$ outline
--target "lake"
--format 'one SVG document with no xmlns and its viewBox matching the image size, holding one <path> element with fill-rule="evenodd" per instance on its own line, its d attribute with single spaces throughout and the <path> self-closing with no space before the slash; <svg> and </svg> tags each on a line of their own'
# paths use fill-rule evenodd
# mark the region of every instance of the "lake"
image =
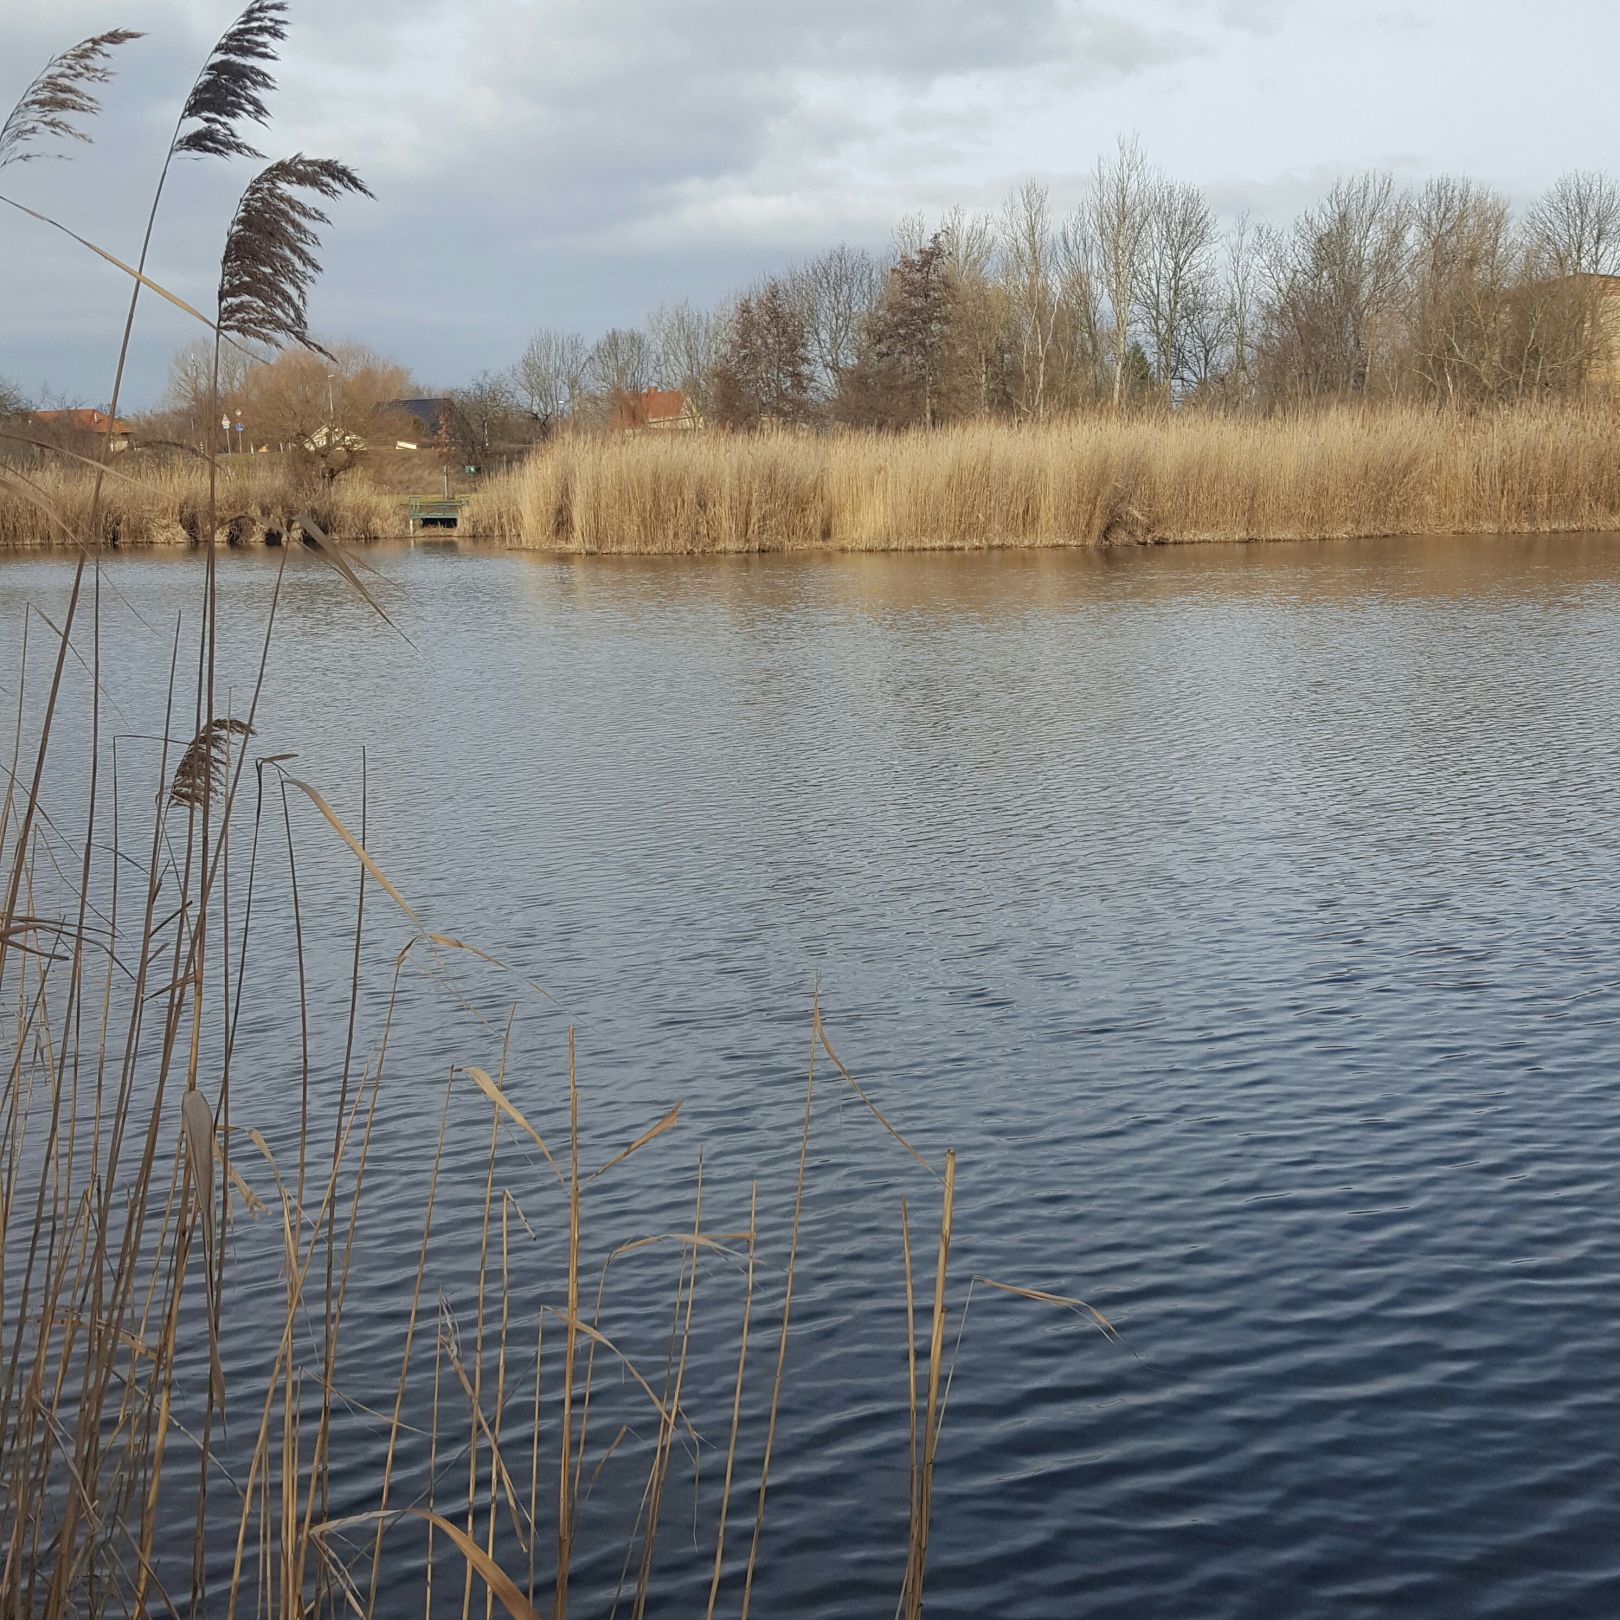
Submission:
<svg viewBox="0 0 1620 1620">
<path fill-rule="evenodd" d="M 374 1503 L 379 1410 L 390 1404 L 440 1110 L 450 1118 L 426 1295 L 471 1343 L 491 1117 L 456 1065 L 495 1068 L 552 1147 L 566 1138 L 566 1028 L 575 1027 L 586 1163 L 601 1163 L 681 1100 L 680 1122 L 589 1191 L 587 1294 L 615 1243 L 692 1228 L 701 1154 L 704 1230 L 740 1232 L 757 1177 L 761 1236 L 738 1481 L 756 1481 L 774 1359 L 816 994 L 831 1042 L 872 1101 L 933 1167 L 959 1154 L 945 1349 L 954 1369 L 940 1442 L 927 1590 L 930 1616 L 1343 1620 L 1353 1616 L 1613 1617 L 1620 1604 L 1620 535 L 936 555 L 561 560 L 440 547 L 372 553 L 366 579 L 396 631 L 312 555 L 289 556 L 253 751 L 282 754 L 358 828 L 363 761 L 367 847 L 424 921 L 500 959 L 407 971 L 384 1075 L 339 1374 L 333 1512 Z M 857 1618 L 891 1614 L 905 1556 L 907 1456 L 900 1198 L 909 1206 L 921 1315 L 931 1296 L 939 1191 L 820 1055 L 796 1287 L 753 1612 Z M 703 1263 L 686 1382 L 703 1463 L 680 1454 L 663 1508 L 653 1609 L 703 1613 L 744 1295 L 735 1242 Z M 202 569 L 195 558 L 120 556 L 105 567 L 103 654 L 131 847 L 145 848 L 176 615 L 194 616 Z M 320 1118 L 331 1121 L 347 1010 L 356 864 L 306 803 L 293 804 Z M 576 1613 L 608 1613 L 657 1426 L 630 1380 L 602 1372 L 586 1467 L 607 1455 L 580 1518 Z M 232 1111 L 279 1143 L 297 1126 L 297 972 L 283 952 L 247 979 Z M 557 1298 L 560 1201 L 539 1153 L 504 1131 L 492 1178 L 522 1207 L 509 1232 L 514 1310 Z M 680 1253 L 666 1244 L 614 1260 L 603 1331 L 663 1377 Z M 279 555 L 221 558 L 223 667 L 244 707 Z M 0 565 L 0 695 L 12 705 L 24 602 L 60 619 L 71 563 L 40 557 Z M 225 1322 L 228 1356 L 251 1363 L 279 1324 L 276 1234 L 244 1220 L 236 1258 L 259 1282 Z M 407 922 L 371 887 L 361 1043 L 373 1042 Z M 84 675 L 74 667 L 47 809 L 68 830 L 82 789 Z M 256 929 L 270 933 L 289 896 L 279 794 L 273 795 Z M 382 1588 L 388 1612 L 421 1613 L 415 1540 L 404 1531 Z M 739 1485 L 719 1613 L 735 1612 L 754 1499 Z M 1115 1342 L 1074 1311 L 971 1285 L 975 1276 L 1087 1301 L 1115 1326 Z M 546 1327 L 545 1399 L 555 1392 L 556 1324 Z M 36 620 L 29 689 L 48 661 Z M 413 1491 L 430 1464 L 406 1447 Z M 172 1517 L 190 1523 L 179 1469 Z"/>
</svg>

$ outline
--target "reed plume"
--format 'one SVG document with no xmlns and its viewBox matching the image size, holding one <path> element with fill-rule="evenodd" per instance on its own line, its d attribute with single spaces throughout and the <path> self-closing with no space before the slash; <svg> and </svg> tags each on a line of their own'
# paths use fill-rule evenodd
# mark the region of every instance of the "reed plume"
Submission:
<svg viewBox="0 0 1620 1620">
<path fill-rule="evenodd" d="M 188 745 L 172 777 L 168 797 L 169 803 L 189 808 L 202 807 L 211 795 L 223 793 L 229 764 L 231 739 L 237 736 L 246 737 L 254 735 L 254 728 L 247 722 L 232 718 L 220 718 L 212 721 L 201 729 Z"/>
<path fill-rule="evenodd" d="M 116 48 L 143 36 L 134 30 L 116 29 L 91 37 L 53 57 L 26 89 L 0 128 L 0 167 L 45 156 L 34 144 L 51 139 L 89 143 L 92 137 L 73 120 L 94 117 L 99 111 L 99 103 L 91 87 L 107 83 L 113 75 L 108 60 Z"/>
<path fill-rule="evenodd" d="M 253 0 L 216 45 L 185 102 L 170 155 L 262 158 L 261 154 L 241 136 L 236 126 L 245 119 L 266 126 L 270 116 L 264 97 L 275 88 L 275 81 L 261 63 L 277 61 L 277 49 L 287 34 L 285 0 Z"/>
<path fill-rule="evenodd" d="M 295 155 L 268 166 L 248 184 L 231 223 L 222 260 L 218 304 L 219 332 L 276 346 L 295 343 L 332 358 L 309 334 L 307 326 L 307 292 L 322 269 L 313 252 L 319 245 L 318 227 L 331 223 L 326 213 L 298 193 L 307 191 L 327 201 L 347 193 L 374 196 L 354 171 L 340 161 Z"/>
</svg>

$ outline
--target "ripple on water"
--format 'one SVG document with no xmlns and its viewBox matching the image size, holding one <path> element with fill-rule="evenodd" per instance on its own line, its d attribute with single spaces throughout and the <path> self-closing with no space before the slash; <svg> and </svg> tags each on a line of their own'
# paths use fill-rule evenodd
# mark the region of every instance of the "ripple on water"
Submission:
<svg viewBox="0 0 1620 1620">
<path fill-rule="evenodd" d="M 739 1470 L 758 1468 L 816 985 L 839 1052 L 923 1153 L 961 1152 L 952 1307 L 974 1274 L 1087 1299 L 1119 1327 L 1113 1344 L 1073 1314 L 977 1289 L 958 1344 L 936 1489 L 929 1614 L 1035 1620 L 1070 1614 L 1219 1620 L 1410 1615 L 1607 1620 L 1620 1611 L 1619 1092 L 1614 1084 L 1620 836 L 1620 547 L 1574 538 L 1036 558 L 1017 556 L 613 563 L 414 553 L 379 559 L 407 644 L 364 616 L 333 576 L 293 558 L 260 734 L 348 803 L 367 747 L 371 848 L 425 916 L 533 974 L 563 1005 L 520 997 L 508 1083 L 546 1137 L 564 1137 L 563 1032 L 574 1024 L 594 1164 L 684 1097 L 681 1128 L 590 1194 L 587 1245 L 689 1224 L 703 1148 L 706 1221 L 735 1230 L 757 1176 L 763 1248 Z M 909 1197 L 926 1268 L 931 1188 L 821 1062 L 795 1317 L 755 1612 L 863 1617 L 891 1608 L 904 1554 L 906 1438 L 897 1202 Z M 342 1383 L 358 1402 L 390 1401 L 445 1078 L 455 1063 L 493 1064 L 490 1042 L 413 980 L 397 1013 L 351 1281 Z M 488 1152 L 487 1119 L 455 1092 L 425 1302 L 470 1334 Z M 285 973 L 245 985 L 236 1096 L 279 1149 L 298 1117 Z M 554 1297 L 563 1239 L 544 1161 L 512 1140 L 497 1161 L 528 1225 L 512 1242 L 513 1299 Z M 612 1591 L 646 1462 L 640 1431 L 603 1471 L 582 1520 L 577 1578 L 587 1592 Z M 311 993 L 320 1030 L 341 1028 L 350 871 L 311 849 Z M 724 1431 L 742 1295 L 734 1264 L 705 1269 L 688 1383 Z M 674 1300 L 669 1263 L 653 1251 L 617 1260 L 607 1331 L 661 1362 Z M 672 1613 L 705 1594 L 710 1551 L 692 1540 L 693 1495 L 711 1523 L 718 1470 L 711 1456 L 698 1483 L 672 1481 L 657 1590 Z M 267 1268 L 226 1325 L 228 1354 L 252 1361 L 277 1308 L 276 1234 L 243 1229 L 240 1255 Z M 191 568 L 119 559 L 120 591 L 154 625 L 191 600 Z M 351 1410 L 339 1415 L 335 1493 L 358 1509 L 382 1457 L 376 1427 Z M 166 647 L 127 621 L 111 642 L 134 667 L 119 695 L 131 715 L 161 689 Z M 251 646 L 272 574 L 233 557 L 222 607 L 229 635 Z M 0 624 L 61 588 L 45 563 L 0 569 Z M 606 1382 L 593 1432 L 645 1425 L 633 1384 Z M 465 976 L 497 1031 L 513 991 Z M 419 1571 L 402 1552 L 383 1587 L 402 1607 Z"/>
</svg>

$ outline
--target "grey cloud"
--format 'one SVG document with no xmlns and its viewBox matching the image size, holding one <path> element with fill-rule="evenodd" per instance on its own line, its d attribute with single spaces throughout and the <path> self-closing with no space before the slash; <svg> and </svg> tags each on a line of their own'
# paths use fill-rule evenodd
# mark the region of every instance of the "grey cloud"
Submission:
<svg viewBox="0 0 1620 1620">
<path fill-rule="evenodd" d="M 900 212 L 961 202 L 992 207 L 1010 181 L 1033 172 L 1066 199 L 1119 127 L 1177 133 L 1223 204 L 1283 215 L 1321 191 L 1320 179 L 1385 151 L 1421 152 L 1433 115 L 1403 104 L 1400 129 L 1335 131 L 1333 150 L 1292 151 L 1279 124 L 1276 157 L 1248 177 L 1216 150 L 1224 122 L 1274 118 L 1269 90 L 1328 29 L 1283 0 L 393 0 L 298 0 L 272 128 L 257 143 L 273 156 L 298 149 L 351 159 L 378 192 L 378 203 L 345 205 L 336 216 L 311 314 L 323 333 L 364 337 L 440 383 L 507 361 L 538 322 L 601 328 L 673 297 L 713 298 L 775 264 L 843 237 L 879 244 Z M 0 103 L 53 50 L 115 21 L 148 30 L 107 90 L 97 145 L 68 163 L 7 172 L 2 182 L 126 253 L 138 242 L 145 196 L 185 88 L 239 0 L 37 0 L 0 27 Z M 0 374 L 99 397 L 122 288 L 110 271 L 22 221 L 0 218 Z M 193 163 L 172 178 L 154 266 L 186 296 L 205 300 L 221 233 L 247 168 Z M 157 393 L 169 352 L 190 334 L 152 301 L 131 379 L 137 401 Z M 1432 55 L 1448 46 L 1443 24 L 1402 35 Z M 1455 28 L 1465 0 L 1432 0 Z M 1355 0 L 1322 5 L 1343 20 Z"/>
</svg>

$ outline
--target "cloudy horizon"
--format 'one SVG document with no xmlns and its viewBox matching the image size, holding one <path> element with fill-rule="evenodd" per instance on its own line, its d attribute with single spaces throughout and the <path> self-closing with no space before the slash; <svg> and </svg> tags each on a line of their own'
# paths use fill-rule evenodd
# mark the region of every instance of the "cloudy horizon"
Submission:
<svg viewBox="0 0 1620 1620">
<path fill-rule="evenodd" d="M 295 0 L 270 127 L 256 142 L 273 156 L 299 149 L 352 161 L 378 198 L 337 207 L 310 316 L 318 333 L 368 343 L 435 387 L 510 364 L 539 325 L 596 333 L 683 298 L 710 305 L 750 279 L 841 241 L 878 248 L 905 214 L 992 207 L 1027 177 L 1049 185 L 1056 208 L 1074 205 L 1099 154 L 1130 132 L 1163 170 L 1203 187 L 1220 213 L 1284 222 L 1345 174 L 1376 167 L 1409 184 L 1443 171 L 1474 175 L 1522 206 L 1568 169 L 1614 167 L 1620 117 L 1604 83 L 1620 25 L 1598 0 L 1484 0 L 1357 6 L 1346 0 L 1146 0 L 1130 8 L 1081 1 L 831 0 L 769 8 L 736 0 L 696 0 L 678 9 L 632 0 L 612 12 L 577 1 L 397 0 L 382 20 L 358 0 L 330 0 L 318 11 Z M 20 0 L 0 0 L 0 105 L 9 106 L 48 55 L 88 34 L 123 25 L 147 34 L 122 52 L 89 148 L 7 170 L 3 190 L 131 256 L 178 100 L 237 5 L 206 0 L 63 0 L 44 18 Z M 0 261 L 0 378 L 72 403 L 102 400 L 123 307 L 116 273 L 45 228 L 9 214 Z M 219 238 L 250 165 L 207 162 L 178 167 L 161 217 L 152 273 L 194 301 L 206 301 Z M 133 409 L 156 402 L 173 352 L 193 335 L 184 318 L 151 300 L 139 333 L 125 397 Z"/>
</svg>

